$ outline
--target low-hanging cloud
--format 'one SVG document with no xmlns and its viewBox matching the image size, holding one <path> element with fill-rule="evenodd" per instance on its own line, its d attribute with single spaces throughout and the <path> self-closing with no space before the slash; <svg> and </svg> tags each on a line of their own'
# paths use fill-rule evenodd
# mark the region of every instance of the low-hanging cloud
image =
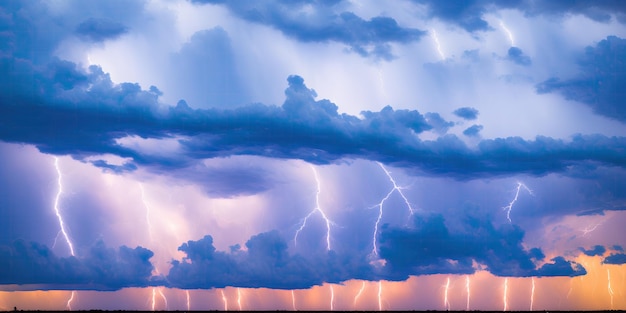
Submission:
<svg viewBox="0 0 626 313">
<path fill-rule="evenodd" d="M 116 290 L 127 287 L 141 287 L 150 285 L 153 267 L 149 260 L 153 255 L 152 251 L 141 247 L 131 248 L 123 245 L 117 249 L 109 248 L 101 241 L 96 242 L 85 254 L 79 257 L 59 257 L 46 246 L 35 242 L 27 242 L 23 240 L 16 240 L 10 244 L 0 246 L 0 284 L 35 285 L 45 284 L 47 289 L 59 289 Z"/>
</svg>

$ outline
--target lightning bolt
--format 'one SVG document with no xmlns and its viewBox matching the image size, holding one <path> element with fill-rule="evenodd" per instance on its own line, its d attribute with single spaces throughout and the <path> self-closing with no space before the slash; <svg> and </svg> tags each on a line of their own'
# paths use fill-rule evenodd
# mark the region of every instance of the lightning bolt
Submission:
<svg viewBox="0 0 626 313">
<path fill-rule="evenodd" d="M 392 188 L 386 195 L 376 206 L 378 207 L 378 215 L 376 221 L 374 225 L 374 229 L 372 241 L 373 246 L 372 253 L 374 255 L 378 255 L 377 238 L 378 231 L 379 227 L 383 214 L 384 208 L 384 204 L 391 196 L 395 191 L 401 196 L 409 210 L 410 217 L 416 212 L 413 208 L 407 198 L 402 191 L 403 188 L 398 185 L 395 180 L 390 173 L 381 162 L 376 162 L 385 173 L 389 179 L 393 186 Z"/>
<path fill-rule="evenodd" d="M 58 190 L 55 197 L 53 207 L 59 223 L 60 229 L 60 233 L 62 233 L 69 248 L 71 256 L 75 256 L 73 245 L 65 228 L 65 224 L 62 215 L 61 215 L 59 206 L 60 198 L 64 191 L 63 186 L 62 173 L 59 165 L 59 161 L 58 157 L 54 157 L 54 164 L 57 174 L 57 180 Z M 72 291 L 71 295 L 66 304 L 67 309 L 71 311 L 71 304 L 75 298 L 76 292 Z M 58 232 L 54 242 L 53 247 L 56 245 L 56 240 L 58 237 Z"/>
<path fill-rule="evenodd" d="M 73 291 L 72 290 L 71 295 L 66 304 L 66 308 L 70 311 L 72 310 L 72 306 L 71 305 L 75 297 L 76 291 Z"/>
<path fill-rule="evenodd" d="M 317 186 L 316 197 L 316 206 L 303 220 L 302 224 L 296 232 L 294 238 L 294 245 L 297 245 L 297 239 L 299 234 L 305 227 L 309 218 L 315 213 L 319 213 L 324 220 L 326 225 L 326 236 L 327 250 L 331 250 L 330 237 L 330 226 L 332 222 L 327 216 L 325 212 L 321 208 L 320 203 L 321 183 L 317 171 L 313 165 L 310 165 L 311 169 L 312 169 Z"/>
<path fill-rule="evenodd" d="M 466 307 L 466 311 L 469 311 L 470 309 L 470 279 L 469 275 L 466 275 L 466 292 L 467 296 Z"/>
<path fill-rule="evenodd" d="M 602 222 L 597 223 L 592 226 L 593 225 L 588 225 L 588 226 L 581 230 L 582 233 L 583 231 L 583 237 L 585 237 L 590 233 L 596 230 L 599 226 L 603 224 L 604 221 L 600 221 Z"/>
<path fill-rule="evenodd" d="M 613 309 L 614 305 L 614 293 L 611 286 L 611 278 L 610 271 L 607 267 L 607 276 L 608 282 L 607 289 L 608 287 L 608 292 L 610 296 L 611 309 Z"/>
<path fill-rule="evenodd" d="M 295 294 L 294 290 L 291 290 L 292 306 L 293 311 L 296 311 L 296 305 Z"/>
<path fill-rule="evenodd" d="M 186 297 L 187 311 L 190 311 L 190 295 L 189 290 L 186 290 Z"/>
<path fill-rule="evenodd" d="M 503 311 L 507 311 L 508 309 L 508 278 L 505 278 L 504 282 L 503 299 Z"/>
<path fill-rule="evenodd" d="M 331 283 L 330 286 L 330 295 L 331 293 L 330 302 L 330 311 L 333 311 L 334 309 L 334 297 L 335 297 L 333 285 Z"/>
<path fill-rule="evenodd" d="M 448 295 L 450 284 L 450 277 L 447 277 L 447 280 L 444 291 L 444 307 L 446 308 L 446 312 L 450 310 L 450 304 L 448 299 Z"/>
<path fill-rule="evenodd" d="M 146 223 L 148 227 L 148 232 L 151 242 L 155 242 L 153 234 L 153 227 L 151 223 L 150 212 L 151 214 L 151 207 L 149 202 L 148 202 L 143 184 L 139 183 L 139 187 L 141 192 L 141 197 L 143 205 L 146 209 L 146 213 L 145 217 L 146 219 Z M 158 292 L 159 295 L 163 300 L 165 304 L 166 308 L 168 308 L 168 302 L 161 288 L 153 287 L 152 298 L 152 310 L 155 311 L 156 299 L 156 293 Z M 161 275 L 158 269 L 155 265 L 154 271 L 156 275 Z M 187 296 L 189 296 L 188 291 L 187 292 Z"/>
<path fill-rule="evenodd" d="M 60 212 L 59 205 L 60 198 L 64 191 L 62 181 L 62 174 L 57 157 L 54 157 L 54 164 L 57 174 L 57 180 L 58 190 L 54 202 L 54 210 L 58 220 L 60 228 L 60 232 L 62 233 L 69 248 L 71 256 L 75 256 L 73 245 L 71 241 L 65 228 L 65 224 L 62 216 Z"/>
<path fill-rule="evenodd" d="M 499 22 L 499 24 L 500 26 L 507 35 L 508 38 L 511 46 L 515 46 L 513 35 L 512 33 L 507 27 L 501 19 Z"/>
<path fill-rule="evenodd" d="M 228 304 L 227 299 L 226 297 L 223 289 L 219 290 L 221 291 L 221 296 L 224 306 L 224 311 L 228 311 Z"/>
<path fill-rule="evenodd" d="M 530 302 L 530 311 L 533 311 L 534 302 L 535 288 L 535 279 L 533 276 L 532 279 L 531 295 Z M 568 295 L 569 297 L 569 292 Z"/>
<path fill-rule="evenodd" d="M 366 286 L 366 282 L 364 281 L 363 280 L 362 285 L 355 297 L 353 302 L 353 306 L 356 306 L 358 300 L 364 291 Z"/>
<path fill-rule="evenodd" d="M 378 295 L 377 293 L 378 301 L 378 307 L 379 311 L 382 311 L 382 281 L 379 281 L 378 284 Z"/>
<path fill-rule="evenodd" d="M 430 34 L 433 39 L 434 42 L 438 53 L 441 59 L 441 60 L 445 60 L 445 57 L 441 47 L 440 41 L 439 41 L 437 33 L 434 29 L 431 29 Z"/>
<path fill-rule="evenodd" d="M 514 204 L 517 202 L 521 188 L 523 187 L 530 195 L 533 195 L 532 190 L 531 190 L 524 184 L 520 182 L 517 182 L 517 184 L 516 193 L 514 199 L 506 206 L 502 209 L 507 211 L 507 220 L 511 223 L 513 222 L 512 221 L 510 217 L 510 214 Z"/>
<path fill-rule="evenodd" d="M 242 302 L 241 304 L 242 298 L 242 294 L 240 288 L 237 288 L 237 302 L 239 310 L 240 311 L 242 311 Z"/>
</svg>

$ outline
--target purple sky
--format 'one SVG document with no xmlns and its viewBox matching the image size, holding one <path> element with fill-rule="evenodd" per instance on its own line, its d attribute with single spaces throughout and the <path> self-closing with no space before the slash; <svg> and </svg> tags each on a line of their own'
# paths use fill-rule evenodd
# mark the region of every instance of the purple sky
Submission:
<svg viewBox="0 0 626 313">
<path fill-rule="evenodd" d="M 28 1 L 0 2 L 0 212 L 0 309 L 284 309 L 433 309 L 437 310 L 626 309 L 626 111 L 626 4 L 621 1 L 463 1 L 406 0 L 393 2 L 328 0 L 251 2 L 198 0 Z"/>
</svg>

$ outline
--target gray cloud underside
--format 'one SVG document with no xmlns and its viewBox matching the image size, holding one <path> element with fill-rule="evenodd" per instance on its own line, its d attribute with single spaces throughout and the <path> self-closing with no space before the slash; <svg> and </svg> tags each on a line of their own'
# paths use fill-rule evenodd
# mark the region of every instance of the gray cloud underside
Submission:
<svg viewBox="0 0 626 313">
<path fill-rule="evenodd" d="M 127 287 L 141 287 L 150 285 L 151 273 L 154 267 L 149 260 L 153 255 L 152 251 L 141 247 L 131 248 L 122 245 L 116 250 L 105 246 L 100 240 L 81 257 L 58 257 L 47 246 L 32 242 L 26 242 L 22 240 L 16 240 L 12 244 L 0 246 L 0 285 L 8 284 L 27 285 L 46 285 L 45 289 L 60 289 L 115 290 Z"/>
<path fill-rule="evenodd" d="M 136 164 L 170 167 L 185 167 L 193 160 L 232 155 L 254 155 L 278 158 L 300 159 L 317 164 L 327 164 L 343 158 L 359 158 L 379 161 L 401 167 L 415 168 L 430 174 L 446 174 L 466 178 L 528 173 L 537 175 L 563 171 L 574 165 L 587 162 L 612 166 L 625 166 L 626 137 L 608 137 L 600 135 L 573 135 L 571 142 L 540 136 L 533 140 L 512 137 L 483 140 L 474 148 L 469 148 L 455 135 L 445 135 L 433 141 L 422 141 L 416 135 L 432 128 L 422 114 L 415 110 L 395 110 L 388 106 L 378 112 L 362 111 L 363 118 L 339 113 L 335 104 L 327 100 L 315 100 L 316 93 L 305 86 L 302 77 L 290 76 L 283 107 L 254 104 L 231 110 L 207 109 L 193 109 L 181 102 L 175 107 L 164 106 L 158 103 L 159 90 L 152 86 L 147 92 L 137 84 L 123 83 L 116 86 L 98 66 L 92 66 L 86 72 L 69 61 L 55 60 L 43 66 L 36 66 L 23 59 L 0 58 L 0 70 L 7 79 L 0 86 L 0 140 L 33 144 L 45 153 L 69 154 L 78 159 L 95 154 L 109 153 L 133 158 Z M 151 156 L 122 146 L 115 141 L 128 136 L 138 136 L 144 138 L 165 138 L 183 136 L 180 142 L 185 149 L 174 159 Z"/>
</svg>

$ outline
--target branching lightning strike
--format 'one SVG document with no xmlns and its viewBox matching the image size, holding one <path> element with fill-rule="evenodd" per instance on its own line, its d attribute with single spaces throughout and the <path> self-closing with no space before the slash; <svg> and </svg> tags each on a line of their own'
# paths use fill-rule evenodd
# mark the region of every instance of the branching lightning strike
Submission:
<svg viewBox="0 0 626 313">
<path fill-rule="evenodd" d="M 524 184 L 520 182 L 517 182 L 517 186 L 515 196 L 513 200 L 506 206 L 502 209 L 507 211 L 506 216 L 509 223 L 512 223 L 510 216 L 513 205 L 517 202 L 521 188 L 523 187 L 530 195 L 533 195 L 533 192 Z"/>
<path fill-rule="evenodd" d="M 296 232 L 294 238 L 294 245 L 297 245 L 297 239 L 299 234 L 305 227 L 309 218 L 315 213 L 319 213 L 324 220 L 326 225 L 326 236 L 327 250 L 331 250 L 330 237 L 330 226 L 332 222 L 327 216 L 325 212 L 321 208 L 320 203 L 321 183 L 317 171 L 313 165 L 310 165 L 311 169 L 312 169 L 317 186 L 316 199 L 316 206 L 303 220 L 302 224 Z"/>
<path fill-rule="evenodd" d="M 295 294 L 294 290 L 291 290 L 292 306 L 293 311 L 294 311 L 298 310 L 296 308 L 296 303 Z"/>
<path fill-rule="evenodd" d="M 391 196 L 395 191 L 401 196 L 405 203 L 409 211 L 410 217 L 416 212 L 413 208 L 407 198 L 402 191 L 403 187 L 398 186 L 395 180 L 390 173 L 381 162 L 376 162 L 385 173 L 389 179 L 393 186 L 392 188 L 380 202 L 376 205 L 378 208 L 378 215 L 376 221 L 374 225 L 374 229 L 372 241 L 373 248 L 372 249 L 372 255 L 378 255 L 377 238 L 380 223 L 383 215 L 384 209 L 384 204 Z"/>
</svg>

